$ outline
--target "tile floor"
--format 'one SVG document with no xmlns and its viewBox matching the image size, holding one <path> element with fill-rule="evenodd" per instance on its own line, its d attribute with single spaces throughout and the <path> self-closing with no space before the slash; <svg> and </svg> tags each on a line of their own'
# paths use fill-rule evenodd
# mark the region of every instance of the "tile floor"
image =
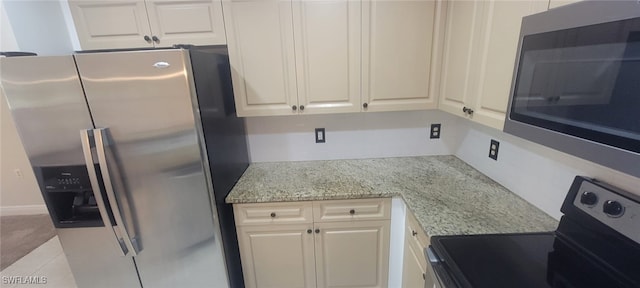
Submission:
<svg viewBox="0 0 640 288">
<path fill-rule="evenodd" d="M 69 267 L 67 260 L 57 236 L 56 236 L 0 272 L 0 287 L 7 288 L 73 288 L 77 287 Z M 46 277 L 46 284 L 7 284 L 9 276 L 17 276 L 24 277 L 29 276 Z"/>
</svg>

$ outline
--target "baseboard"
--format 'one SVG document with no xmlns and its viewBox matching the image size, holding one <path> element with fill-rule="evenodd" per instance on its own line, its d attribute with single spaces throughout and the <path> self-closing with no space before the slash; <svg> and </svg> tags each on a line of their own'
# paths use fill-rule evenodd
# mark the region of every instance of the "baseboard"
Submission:
<svg viewBox="0 0 640 288">
<path fill-rule="evenodd" d="M 48 211 L 45 205 L 22 205 L 20 206 L 4 206 L 0 207 L 0 216 L 6 216 L 27 215 L 48 214 Z"/>
</svg>

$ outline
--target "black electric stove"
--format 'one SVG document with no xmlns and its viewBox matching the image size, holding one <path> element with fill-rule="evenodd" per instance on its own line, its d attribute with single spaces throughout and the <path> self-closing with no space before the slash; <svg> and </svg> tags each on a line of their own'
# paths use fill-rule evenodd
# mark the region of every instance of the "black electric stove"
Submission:
<svg viewBox="0 0 640 288">
<path fill-rule="evenodd" d="M 640 287 L 640 197 L 598 181 L 578 176 L 571 187 L 561 209 L 564 214 L 556 231 L 551 232 L 533 233 L 445 236 L 434 236 L 431 240 L 431 245 L 426 252 L 440 287 Z"/>
</svg>

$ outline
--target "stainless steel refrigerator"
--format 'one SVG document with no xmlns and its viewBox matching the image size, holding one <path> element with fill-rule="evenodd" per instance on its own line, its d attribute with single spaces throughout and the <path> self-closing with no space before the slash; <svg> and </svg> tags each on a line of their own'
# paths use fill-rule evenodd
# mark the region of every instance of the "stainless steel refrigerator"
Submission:
<svg viewBox="0 0 640 288">
<path fill-rule="evenodd" d="M 6 99 L 74 276 L 79 287 L 215 287 L 242 286 L 242 275 L 231 206 L 224 204 L 224 198 L 248 165 L 244 119 L 236 117 L 226 47 L 201 47 L 201 48 L 81 53 L 70 56 L 36 57 L 38 56 L 0 58 L 0 78 Z"/>
</svg>

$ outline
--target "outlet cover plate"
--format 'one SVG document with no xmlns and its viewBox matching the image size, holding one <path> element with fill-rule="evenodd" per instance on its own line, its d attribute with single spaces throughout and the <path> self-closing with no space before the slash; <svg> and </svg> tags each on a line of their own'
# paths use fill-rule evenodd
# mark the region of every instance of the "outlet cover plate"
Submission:
<svg viewBox="0 0 640 288">
<path fill-rule="evenodd" d="M 326 137 L 325 128 L 316 128 L 315 131 L 315 142 L 318 143 L 325 143 L 326 141 Z"/>
<path fill-rule="evenodd" d="M 439 139 L 441 134 L 441 124 L 431 124 L 430 131 L 430 139 Z"/>
<path fill-rule="evenodd" d="M 491 139 L 489 153 L 489 158 L 490 158 L 497 161 L 498 158 L 499 146 L 500 143 L 497 140 Z"/>
</svg>

